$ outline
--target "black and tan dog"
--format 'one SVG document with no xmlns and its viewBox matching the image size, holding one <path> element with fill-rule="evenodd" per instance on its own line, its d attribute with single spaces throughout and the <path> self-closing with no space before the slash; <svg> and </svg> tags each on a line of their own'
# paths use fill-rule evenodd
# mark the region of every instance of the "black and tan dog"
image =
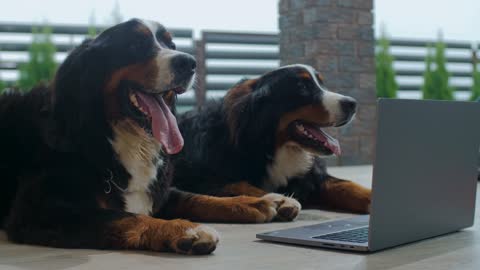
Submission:
<svg viewBox="0 0 480 270">
<path fill-rule="evenodd" d="M 179 118 L 179 126 L 185 141 L 185 146 L 182 152 L 175 156 L 175 185 L 182 189 L 207 194 L 222 196 L 248 195 L 261 197 L 270 192 L 293 194 L 302 203 L 303 207 L 331 207 L 347 211 L 365 213 L 369 211 L 370 199 L 370 190 L 350 181 L 338 179 L 328 174 L 324 160 L 320 157 L 341 153 L 338 141 L 323 130 L 327 127 L 339 127 L 349 122 L 356 111 L 356 101 L 351 98 L 328 91 L 325 86 L 322 78 L 313 68 L 303 65 L 290 65 L 268 73 L 256 79 L 242 81 L 232 88 L 221 101 L 210 103 L 201 109 L 186 113 Z"/>
<path fill-rule="evenodd" d="M 244 196 L 231 198 L 219 198 L 188 193 L 171 188 L 172 168 L 169 155 L 179 152 L 184 144 L 174 115 L 176 95 L 191 87 L 196 63 L 192 56 L 176 51 L 171 36 L 164 27 L 156 23 L 134 19 L 107 29 L 96 38 L 84 42 L 71 52 L 59 69 L 50 88 L 39 87 L 26 94 L 13 93 L 0 96 L 0 185 L 0 224 L 4 223 L 8 238 L 13 242 L 72 248 L 142 249 L 204 255 L 213 251 L 218 243 L 218 234 L 210 227 L 175 218 L 188 218 L 201 221 L 242 222 L 267 222 L 273 219 L 292 219 L 299 208 L 298 202 L 277 194 L 268 194 L 261 198 Z"/>
</svg>

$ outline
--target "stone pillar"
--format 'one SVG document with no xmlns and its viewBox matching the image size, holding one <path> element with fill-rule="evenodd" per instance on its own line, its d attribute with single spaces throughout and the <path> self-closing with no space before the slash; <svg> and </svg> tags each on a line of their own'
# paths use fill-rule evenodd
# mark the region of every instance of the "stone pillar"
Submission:
<svg viewBox="0 0 480 270">
<path fill-rule="evenodd" d="M 336 165 L 368 164 L 373 162 L 373 154 L 375 127 L 376 102 L 374 48 L 375 44 L 373 28 L 373 0 L 279 0 L 279 7 L 280 51 L 281 65 L 297 63 L 303 63 L 313 66 L 324 76 L 326 85 L 330 90 L 354 97 L 359 103 L 359 107 L 355 121 L 347 127 L 328 131 L 339 138 L 342 148 L 342 156 L 329 162 Z"/>
<path fill-rule="evenodd" d="M 195 96 L 196 105 L 198 108 L 203 106 L 206 100 L 206 63 L 205 54 L 206 50 L 205 45 L 205 41 L 203 37 L 203 32 L 201 39 L 195 42 L 195 57 L 197 62 L 196 73 L 196 82 L 194 90 Z"/>
</svg>

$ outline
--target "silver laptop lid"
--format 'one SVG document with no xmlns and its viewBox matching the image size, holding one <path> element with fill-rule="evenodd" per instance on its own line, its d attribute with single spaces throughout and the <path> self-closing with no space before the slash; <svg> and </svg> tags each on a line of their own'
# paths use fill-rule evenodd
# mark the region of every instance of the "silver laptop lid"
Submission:
<svg viewBox="0 0 480 270">
<path fill-rule="evenodd" d="M 480 138 L 480 103 L 460 102 L 380 99 L 378 105 L 378 119 L 375 157 L 372 187 L 373 191 L 369 238 L 369 249 L 373 251 L 455 231 L 472 225 L 474 217 L 477 166 Z"/>
</svg>

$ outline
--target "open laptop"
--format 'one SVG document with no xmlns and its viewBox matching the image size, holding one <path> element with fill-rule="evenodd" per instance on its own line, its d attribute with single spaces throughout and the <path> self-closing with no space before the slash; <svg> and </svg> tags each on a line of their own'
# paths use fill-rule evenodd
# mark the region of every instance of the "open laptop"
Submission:
<svg viewBox="0 0 480 270">
<path fill-rule="evenodd" d="M 329 248 L 362 251 L 375 251 L 456 231 L 473 225 L 477 179 L 477 163 L 480 141 L 480 104 L 472 102 L 435 101 L 388 99 L 379 99 L 377 109 L 377 121 L 376 152 L 373 171 L 371 214 L 308 226 L 257 234 L 257 238 L 270 241 Z"/>
</svg>

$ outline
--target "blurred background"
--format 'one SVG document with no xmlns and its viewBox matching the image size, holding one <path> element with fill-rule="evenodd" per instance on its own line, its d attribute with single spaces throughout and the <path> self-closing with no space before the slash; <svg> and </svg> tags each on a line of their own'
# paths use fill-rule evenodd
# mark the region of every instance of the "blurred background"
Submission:
<svg viewBox="0 0 480 270">
<path fill-rule="evenodd" d="M 179 110 L 184 111 L 200 105 L 209 99 L 222 97 L 229 87 L 243 77 L 257 76 L 282 65 L 293 63 L 303 63 L 311 65 L 325 75 L 327 88 L 356 97 L 361 105 L 354 125 L 340 131 L 333 131 L 340 137 L 345 153 L 353 153 L 331 162 L 338 165 L 371 163 L 373 154 L 373 135 L 376 97 L 423 98 L 453 100 L 477 100 L 480 96 L 480 74 L 478 67 L 480 32 L 480 0 L 401 0 L 261 0 L 226 1 L 218 0 L 190 1 L 185 0 L 167 1 L 128 0 L 76 1 L 44 0 L 40 1 L 3 1 L 0 10 L 0 91 L 11 89 L 26 91 L 39 82 L 48 82 L 70 49 L 81 42 L 87 36 L 93 37 L 107 27 L 134 17 L 158 21 L 171 30 L 179 49 L 195 55 L 199 64 L 196 89 L 179 97 Z"/>
</svg>

